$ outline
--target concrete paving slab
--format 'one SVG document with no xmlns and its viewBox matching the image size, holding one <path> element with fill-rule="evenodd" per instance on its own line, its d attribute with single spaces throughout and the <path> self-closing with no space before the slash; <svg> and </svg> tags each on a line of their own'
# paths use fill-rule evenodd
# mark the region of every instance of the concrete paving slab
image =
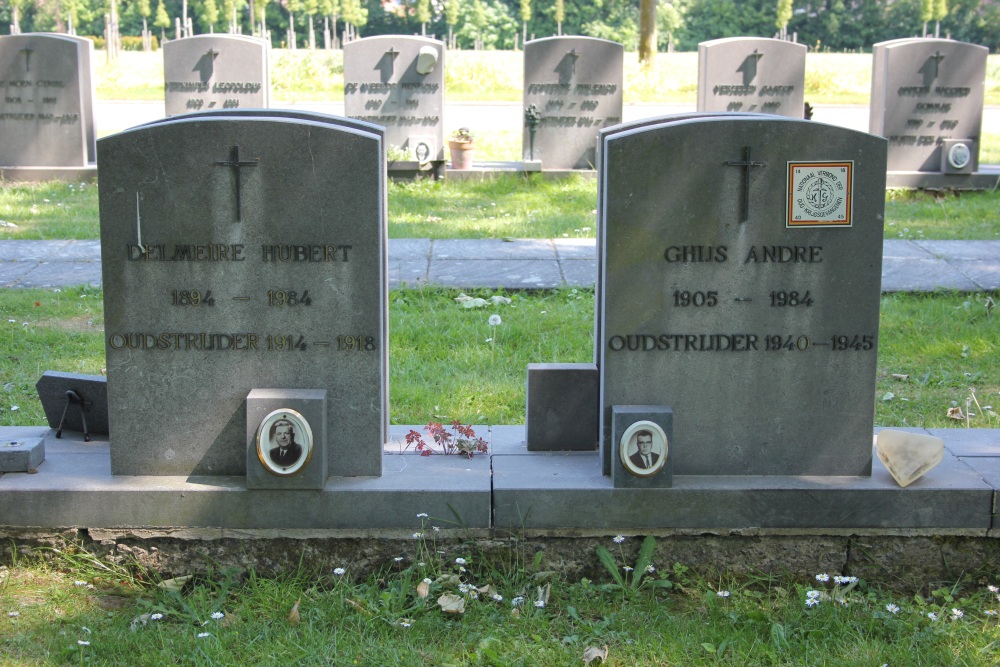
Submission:
<svg viewBox="0 0 1000 667">
<path fill-rule="evenodd" d="M 444 260 L 436 257 L 432 263 L 428 277 L 428 281 L 435 284 L 474 287 L 524 289 L 544 289 L 562 285 L 562 277 L 557 260 L 526 259 L 515 262 L 496 260 L 474 259 Z"/>
<path fill-rule="evenodd" d="M 421 283 L 426 283 L 428 279 L 429 263 L 427 259 L 421 259 L 403 260 L 390 258 L 387 269 L 389 286 L 395 288 L 405 286 L 414 287 Z"/>
<path fill-rule="evenodd" d="M 562 238 L 558 239 L 553 239 L 552 243 L 560 260 L 588 260 L 596 263 L 597 259 L 596 243 L 596 239 L 590 238 Z"/>
<path fill-rule="evenodd" d="M 4 261 L 0 262 L 0 286 L 5 287 L 20 287 L 20 282 L 24 276 L 32 271 L 38 266 L 39 262 L 30 260 L 28 261 Z"/>
<path fill-rule="evenodd" d="M 45 260 L 67 246 L 71 242 L 64 240 L 51 241 L 39 240 L 6 240 L 0 242 L 0 261 L 40 261 Z M 100 253 L 98 244 L 94 259 L 100 259 Z"/>
<path fill-rule="evenodd" d="M 590 260 L 562 259 L 559 263 L 565 285 L 573 287 L 583 287 L 587 288 L 594 287 L 596 283 L 597 271 L 597 260 Z"/>
<path fill-rule="evenodd" d="M 34 269 L 22 276 L 16 286 L 24 288 L 44 288 L 83 284 L 95 286 L 100 286 L 102 282 L 101 266 L 98 262 L 88 261 L 56 262 L 47 261 L 38 263 Z"/>
<path fill-rule="evenodd" d="M 443 239 L 434 241 L 432 251 L 434 260 L 556 260 L 555 248 L 549 239 L 520 239 L 512 241 L 506 241 L 498 239 Z"/>
<path fill-rule="evenodd" d="M 883 292 L 925 292 L 943 289 L 966 291 L 978 291 L 978 286 L 967 277 L 942 260 L 890 259 L 883 259 L 882 283 L 881 288 Z"/>
<path fill-rule="evenodd" d="M 898 239 L 883 241 L 883 260 L 888 258 L 895 259 L 920 259 L 927 260 L 935 258 L 933 254 L 913 241 Z"/>
<path fill-rule="evenodd" d="M 915 245 L 925 250 L 935 257 L 943 258 L 952 262 L 956 260 L 978 260 L 995 261 L 1000 260 L 1000 241 L 981 240 L 969 241 L 951 241 L 922 240 L 911 242 Z"/>
<path fill-rule="evenodd" d="M 958 270 L 970 278 L 981 290 L 990 291 L 1000 289 L 1000 259 L 995 259 L 991 261 L 955 261 L 951 262 Z"/>
<path fill-rule="evenodd" d="M 762 528 L 787 529 L 935 528 L 989 529 L 994 491 L 970 468 L 948 452 L 943 463 L 906 489 L 899 488 L 876 458 L 872 477 L 790 477 L 768 476 L 739 477 L 675 476 L 673 489 L 613 490 L 610 478 L 601 475 L 598 454 L 580 453 L 558 454 L 540 453 L 521 456 L 494 457 L 494 520 L 496 528 L 516 530 L 522 526 L 529 529 L 579 528 L 603 529 L 684 528 L 725 529 Z"/>
<path fill-rule="evenodd" d="M 100 240 L 69 240 L 64 245 L 54 244 L 51 250 L 45 258 L 49 262 L 63 261 L 83 261 L 100 262 Z"/>
<path fill-rule="evenodd" d="M 421 260 L 428 261 L 431 255 L 432 241 L 429 239 L 394 239 L 389 242 L 388 247 L 388 257 L 390 264 L 394 261 L 414 261 Z"/>
</svg>

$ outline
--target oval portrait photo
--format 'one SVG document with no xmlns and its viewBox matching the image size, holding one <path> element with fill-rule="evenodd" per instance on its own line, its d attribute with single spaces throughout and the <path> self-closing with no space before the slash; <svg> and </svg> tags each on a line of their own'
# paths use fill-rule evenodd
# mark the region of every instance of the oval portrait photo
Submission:
<svg viewBox="0 0 1000 667">
<path fill-rule="evenodd" d="M 308 462 L 313 448 L 312 432 L 308 423 L 300 413 L 289 409 L 281 409 L 270 412 L 258 427 L 256 440 L 258 457 L 263 466 L 275 475 L 286 476 L 297 474 Z"/>
<path fill-rule="evenodd" d="M 660 426 L 650 421 L 640 421 L 631 425 L 623 434 L 619 447 L 620 457 L 622 464 L 629 473 L 639 477 L 649 477 L 659 472 L 664 466 L 667 460 L 668 446 L 666 435 Z"/>
</svg>

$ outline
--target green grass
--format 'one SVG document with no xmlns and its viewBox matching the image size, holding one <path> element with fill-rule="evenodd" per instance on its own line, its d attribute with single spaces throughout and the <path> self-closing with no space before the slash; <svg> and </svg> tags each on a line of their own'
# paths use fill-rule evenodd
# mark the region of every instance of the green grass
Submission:
<svg viewBox="0 0 1000 667">
<path fill-rule="evenodd" d="M 526 370 L 528 363 L 591 362 L 593 357 L 593 293 L 589 290 L 560 290 L 510 294 L 511 304 L 468 310 L 455 303 L 456 291 L 424 287 L 390 292 L 390 414 L 393 424 L 416 424 L 457 419 L 465 423 L 524 423 Z M 876 425 L 900 427 L 965 427 L 967 423 L 947 417 L 948 409 L 956 406 L 967 412 L 967 401 L 974 392 L 980 406 L 972 405 L 971 427 L 1000 428 L 1000 319 L 987 303 L 987 295 L 932 294 L 926 295 L 895 294 L 882 297 L 876 397 Z M 0 337 L 5 352 L 0 357 L 0 425 L 38 425 L 46 422 L 33 385 L 45 370 L 99 374 L 104 364 L 101 291 L 92 289 L 68 288 L 60 290 L 4 290 L 0 295 Z M 499 314 L 503 323 L 494 329 L 487 324 L 490 314 Z M 474 296 L 492 297 L 493 292 L 468 292 Z"/>
<path fill-rule="evenodd" d="M 563 180 L 529 179 L 512 175 L 499 175 L 482 181 L 393 183 L 389 185 L 389 237 L 394 238 L 527 238 L 595 237 L 597 180 L 576 177 Z M 0 183 L 0 239 L 97 239 L 99 235 L 97 188 L 92 185 L 51 183 L 31 184 Z M 1000 192 L 936 193 L 897 190 L 886 192 L 886 238 L 975 240 L 1000 239 Z"/>
<path fill-rule="evenodd" d="M 521 51 L 447 51 L 445 58 L 445 88 L 448 101 L 522 101 L 523 60 Z M 343 51 L 276 50 L 272 50 L 272 97 L 275 103 L 336 100 L 343 100 Z M 697 52 L 659 53 L 654 68 L 640 68 L 636 52 L 626 52 L 624 62 L 624 98 L 626 103 L 651 102 L 694 103 L 697 92 Z M 805 99 L 814 104 L 869 104 L 872 62 L 870 54 L 808 53 L 806 63 Z M 162 54 L 124 51 L 116 65 L 109 65 L 102 53 L 97 55 L 97 95 L 102 100 L 163 100 L 163 81 Z M 988 59 L 985 98 L 986 105 L 1000 104 L 1000 55 L 989 55 Z"/>
<path fill-rule="evenodd" d="M 509 566 L 481 556 L 473 543 L 415 540 L 398 562 L 374 563 L 373 575 L 346 561 L 342 575 L 333 574 L 333 566 L 305 563 L 296 571 L 269 577 L 228 570 L 193 579 L 178 593 L 147 585 L 156 575 L 133 566 L 95 559 L 69 545 L 38 555 L 21 556 L 0 574 L 0 645 L 4 664 L 187 665 L 244 665 L 249 664 L 578 666 L 588 647 L 607 649 L 607 665 L 846 665 L 994 665 L 1000 635 L 996 618 L 984 612 L 997 609 L 988 574 L 943 585 L 924 584 L 915 591 L 896 592 L 864 580 L 840 586 L 804 577 L 760 575 L 709 581 L 652 550 L 653 572 L 642 577 L 663 585 L 624 590 L 604 571 L 593 579 L 566 580 L 548 575 L 546 591 L 535 585 L 535 572 L 551 566 L 540 551 L 532 564 L 515 553 Z M 614 546 L 612 565 L 635 564 L 635 539 Z M 444 613 L 436 602 L 443 594 L 463 599 L 464 613 Z M 416 585 L 425 577 L 431 581 L 427 597 L 420 598 Z M 484 588 L 477 598 L 459 588 L 472 583 Z M 813 609 L 805 606 L 811 591 L 821 600 Z M 292 623 L 288 616 L 297 603 L 298 620 Z"/>
</svg>

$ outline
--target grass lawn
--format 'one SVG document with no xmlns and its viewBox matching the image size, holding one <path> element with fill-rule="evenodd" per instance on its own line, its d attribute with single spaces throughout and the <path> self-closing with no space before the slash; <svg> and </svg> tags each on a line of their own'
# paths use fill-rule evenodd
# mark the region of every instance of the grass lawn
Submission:
<svg viewBox="0 0 1000 667">
<path fill-rule="evenodd" d="M 597 180 L 575 177 L 563 180 L 528 179 L 510 174 L 480 181 L 424 181 L 389 184 L 389 237 L 394 238 L 530 238 L 595 237 Z M 92 184 L 33 183 L 29 184 L 0 183 L 0 239 L 99 239 L 98 189 Z M 1000 192 L 935 193 L 916 191 L 892 190 L 887 192 L 885 238 L 972 240 L 1000 239 Z"/>
<path fill-rule="evenodd" d="M 158 577 L 125 559 L 99 560 L 68 545 L 25 556 L 0 569 L 0 648 L 3 664 L 186 665 L 245 665 L 249 664 L 575 666 L 600 651 L 605 659 L 586 664 L 644 666 L 701 665 L 996 665 L 999 636 L 995 579 L 988 573 L 967 574 L 955 582 L 921 582 L 915 589 L 896 591 L 876 583 L 819 571 L 808 578 L 765 575 L 706 580 L 681 563 L 665 562 L 653 538 L 605 540 L 590 557 L 595 577 L 566 580 L 553 574 L 543 552 L 524 554 L 513 544 L 508 562 L 499 566 L 470 543 L 418 537 L 392 561 L 377 565 L 375 574 L 359 573 L 353 563 L 311 564 L 305 558 L 300 570 L 262 577 L 254 572 L 220 571 L 179 584 L 175 578 L 157 587 Z"/>
</svg>

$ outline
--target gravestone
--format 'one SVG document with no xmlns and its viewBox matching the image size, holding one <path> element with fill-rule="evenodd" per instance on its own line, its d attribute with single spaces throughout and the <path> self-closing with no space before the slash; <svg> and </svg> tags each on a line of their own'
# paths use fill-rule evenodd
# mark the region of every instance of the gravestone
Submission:
<svg viewBox="0 0 1000 667">
<path fill-rule="evenodd" d="M 782 40 L 750 37 L 734 37 L 701 42 L 698 47 L 698 77 L 697 110 L 710 112 L 731 111 L 767 113 L 797 118 L 804 117 L 805 63 L 807 48 L 802 45 Z"/>
<path fill-rule="evenodd" d="M 166 115 L 171 116 L 203 110 L 241 108 L 267 108 L 270 104 L 270 47 L 266 41 L 249 36 L 208 34 L 167 41 L 163 46 Z"/>
<path fill-rule="evenodd" d="M 596 357 L 600 375 L 600 432 L 604 474 L 612 474 L 613 415 L 640 405 L 672 411 L 672 475 L 870 475 L 884 203 L 884 140 L 863 133 L 801 120 L 759 117 L 752 114 L 706 114 L 646 121 L 601 132 L 598 317 Z"/>
<path fill-rule="evenodd" d="M 91 67 L 93 48 L 91 40 L 54 34 L 28 33 L 0 37 L 0 73 L 3 89 L 0 99 L 0 167 L 31 168 L 84 168 L 93 163 L 96 155 L 93 109 L 94 88 Z"/>
<path fill-rule="evenodd" d="M 528 161 L 541 161 L 543 169 L 593 169 L 596 162 L 597 131 L 621 122 L 623 103 L 623 46 L 619 43 L 596 38 L 571 36 L 539 39 L 526 42 L 524 49 L 524 83 L 523 104 L 526 114 L 522 144 L 523 160 Z M 534 123 L 527 122 L 528 109 L 532 109 L 537 119 Z"/>
<path fill-rule="evenodd" d="M 893 186 L 916 187 L 992 187 L 998 177 L 977 174 L 984 100 L 984 92 L 988 49 L 977 45 L 941 39 L 900 39 L 874 44 L 869 132 L 888 138 L 888 185 Z"/>
<path fill-rule="evenodd" d="M 445 43 L 430 38 L 387 35 L 360 39 L 344 44 L 345 114 L 350 117 L 385 127 L 387 146 L 409 151 L 412 160 L 444 164 L 444 65 Z"/>
<path fill-rule="evenodd" d="M 381 129 L 366 123 L 316 114 L 232 110 L 158 121 L 100 141 L 102 254 L 112 473 L 123 475 L 243 475 L 247 469 L 247 398 L 266 389 L 267 398 L 324 396 L 325 423 L 311 422 L 313 461 L 327 461 L 329 476 L 379 476 L 387 426 L 386 251 L 384 144 Z"/>
</svg>

